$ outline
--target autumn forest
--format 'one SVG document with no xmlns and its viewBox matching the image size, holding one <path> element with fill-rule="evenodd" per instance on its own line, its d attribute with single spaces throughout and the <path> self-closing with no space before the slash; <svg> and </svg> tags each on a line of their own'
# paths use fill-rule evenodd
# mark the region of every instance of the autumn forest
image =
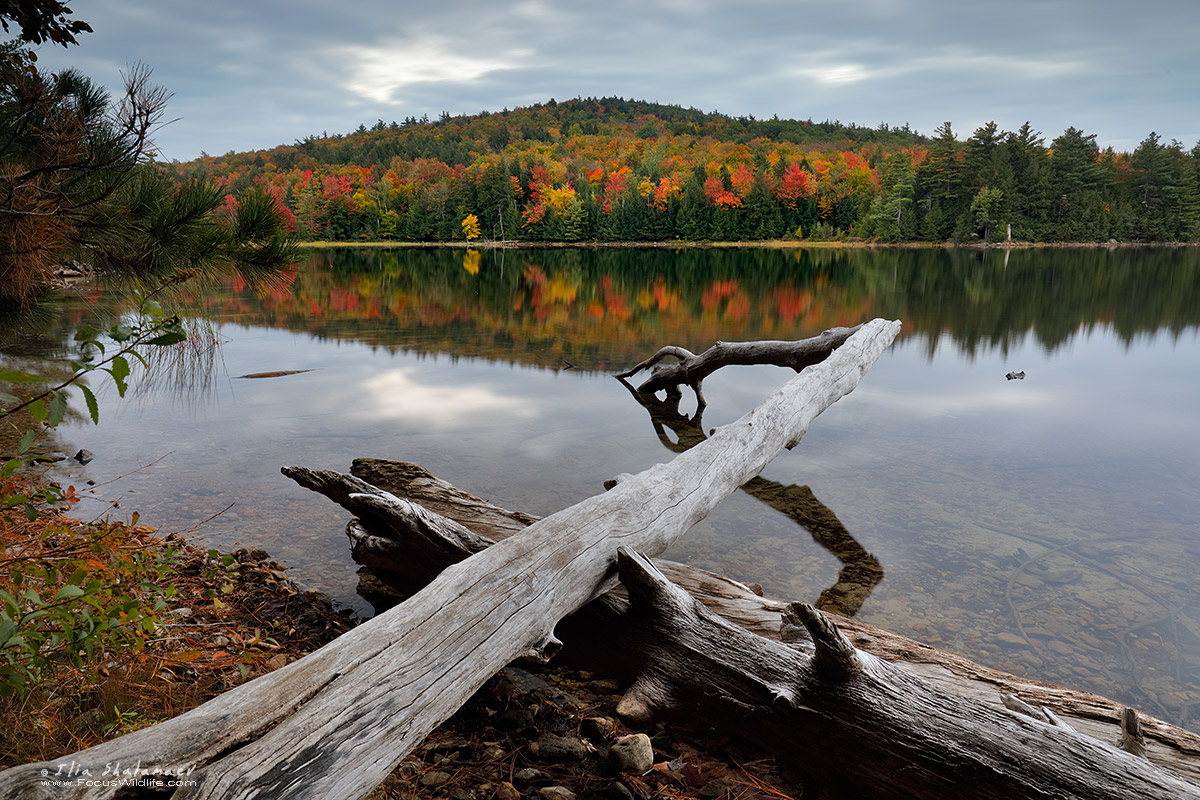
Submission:
<svg viewBox="0 0 1200 800">
<path fill-rule="evenodd" d="M 182 176 L 213 178 L 228 192 L 229 213 L 236 212 L 235 196 L 247 187 L 262 186 L 300 237 L 314 240 L 389 241 L 513 240 L 555 242 L 604 241 L 741 241 L 786 239 L 957 242 L 1012 240 L 1038 242 L 1174 242 L 1200 239 L 1200 144 L 1188 150 L 1151 132 L 1131 154 L 1098 147 L 1095 136 L 1072 127 L 1050 140 L 1028 123 L 1011 132 L 989 122 L 961 140 L 948 121 L 928 137 L 906 128 L 792 120 L 739 118 L 646 102 L 587 98 L 477 115 L 362 125 L 351 134 L 311 136 L 267 151 L 228 154 L 168 165 Z"/>
</svg>

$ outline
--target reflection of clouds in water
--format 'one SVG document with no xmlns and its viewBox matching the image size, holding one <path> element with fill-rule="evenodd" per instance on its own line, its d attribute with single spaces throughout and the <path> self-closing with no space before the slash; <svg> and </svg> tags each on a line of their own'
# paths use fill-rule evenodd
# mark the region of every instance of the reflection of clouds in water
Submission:
<svg viewBox="0 0 1200 800">
<path fill-rule="evenodd" d="M 998 387 L 966 386 L 958 390 L 943 386 L 937 393 L 903 392 L 873 386 L 871 391 L 849 396 L 860 405 L 871 405 L 910 416 L 923 417 L 951 416 L 1007 410 L 1050 408 L 1058 402 L 1054 393 L 1046 390 L 1032 389 L 1026 385 L 1012 387 L 1002 386 Z"/>
<path fill-rule="evenodd" d="M 518 396 L 506 396 L 479 385 L 457 385 L 443 386 L 424 384 L 414 378 L 418 368 L 399 368 L 382 371 L 363 381 L 358 389 L 359 397 L 354 405 L 357 416 L 375 419 L 412 421 L 443 428 L 484 421 L 488 415 L 497 414 L 508 416 L 533 417 L 535 408 Z"/>
</svg>

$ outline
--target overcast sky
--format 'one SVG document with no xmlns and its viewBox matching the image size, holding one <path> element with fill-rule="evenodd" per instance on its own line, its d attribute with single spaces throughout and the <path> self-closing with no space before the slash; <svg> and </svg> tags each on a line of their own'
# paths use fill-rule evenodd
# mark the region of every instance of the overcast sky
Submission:
<svg viewBox="0 0 1200 800">
<path fill-rule="evenodd" d="M 1200 138 L 1200 3 L 1196 0 L 781 0 L 544 0 L 328 1 L 304 0 L 76 0 L 70 7 L 95 29 L 72 48 L 40 47 L 42 68 L 76 66 L 114 90 L 128 65 L 140 61 L 152 68 L 155 81 L 174 93 L 168 117 L 179 118 L 155 136 L 165 159 L 188 160 L 199 155 L 268 148 L 313 134 L 350 132 L 361 123 L 475 113 L 581 96 L 620 96 L 740 115 L 903 125 L 927 134 L 947 120 L 962 140 L 989 120 L 1010 131 L 1029 121 L 1048 141 L 1072 125 L 1119 150 L 1132 150 L 1151 130 L 1190 149 Z"/>
</svg>

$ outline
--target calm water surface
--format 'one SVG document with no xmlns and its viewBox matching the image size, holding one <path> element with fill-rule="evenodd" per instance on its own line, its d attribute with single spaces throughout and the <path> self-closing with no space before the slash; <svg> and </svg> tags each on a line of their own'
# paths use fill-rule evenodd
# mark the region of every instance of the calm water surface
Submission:
<svg viewBox="0 0 1200 800">
<path fill-rule="evenodd" d="M 459 486 L 508 507 L 546 515 L 600 491 L 605 479 L 667 460 L 685 443 L 751 409 L 791 374 L 769 366 L 726 368 L 706 381 L 707 408 L 699 421 L 688 398 L 658 434 L 650 412 L 612 375 L 669 343 L 699 351 L 720 339 L 797 338 L 878 316 L 902 319 L 904 332 L 853 393 L 816 420 L 801 446 L 777 458 L 756 482 L 727 500 L 667 555 L 763 586 L 772 596 L 816 602 L 1003 669 L 1104 693 L 1191 728 L 1200 712 L 1200 605 L 1192 590 L 1200 563 L 1200 255 L 1192 249 L 985 252 L 666 250 L 318 251 L 281 287 L 261 293 L 234 281 L 188 300 L 217 345 L 157 360 L 123 401 L 100 382 L 102 423 L 67 426 L 55 448 L 96 452 L 93 463 L 59 472 L 76 483 L 96 481 L 89 503 L 97 514 L 114 502 L 164 531 L 183 530 L 206 546 L 261 545 L 290 566 L 299 581 L 366 615 L 373 609 L 355 593 L 357 577 L 342 534 L 347 514 L 278 473 L 287 463 L 346 471 L 358 455 L 413 460 Z M 41 339 L 24 339 L 5 359 L 19 366 L 51 353 L 80 319 L 118 314 L 113 297 L 94 291 L 58 306 Z M 310 369 L 267 379 L 242 375 Z"/>
</svg>

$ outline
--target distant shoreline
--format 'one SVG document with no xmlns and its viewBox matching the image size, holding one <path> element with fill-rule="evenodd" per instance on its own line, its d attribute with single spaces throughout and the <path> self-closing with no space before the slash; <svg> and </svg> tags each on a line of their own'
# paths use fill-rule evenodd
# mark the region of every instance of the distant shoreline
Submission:
<svg viewBox="0 0 1200 800">
<path fill-rule="evenodd" d="M 1200 246 L 1200 242 L 1026 242 L 1022 241 L 954 243 L 910 242 L 889 243 L 864 241 L 835 241 L 823 242 L 779 240 L 716 242 L 700 241 L 587 241 L 565 242 L 521 240 L 452 241 L 329 241 L 319 240 L 299 242 L 300 248 L 340 248 L 407 249 L 417 248 L 490 249 L 582 248 L 725 249 L 746 248 L 769 249 L 982 249 L 993 250 L 1037 249 L 1169 247 L 1176 248 Z"/>
</svg>

